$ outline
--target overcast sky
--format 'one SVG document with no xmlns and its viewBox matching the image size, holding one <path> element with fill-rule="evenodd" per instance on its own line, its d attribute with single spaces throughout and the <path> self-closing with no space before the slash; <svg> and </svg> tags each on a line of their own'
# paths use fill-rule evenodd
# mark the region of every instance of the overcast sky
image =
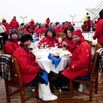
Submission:
<svg viewBox="0 0 103 103">
<path fill-rule="evenodd" d="M 69 16 L 71 15 L 74 16 L 75 14 L 74 21 L 77 21 L 83 19 L 83 18 L 86 13 L 86 8 L 94 8 L 103 0 L 0 0 L 0 19 L 3 18 L 7 19 L 8 21 L 14 16 L 16 16 L 19 21 L 23 19 L 20 19 L 20 16 L 25 17 L 23 16 L 27 16 L 26 20 L 24 21 L 29 20 L 33 18 L 35 21 L 44 22 L 47 17 L 49 17 L 53 22 L 55 21 L 59 21 L 61 22 L 66 20 L 70 21 L 73 19 Z"/>
</svg>

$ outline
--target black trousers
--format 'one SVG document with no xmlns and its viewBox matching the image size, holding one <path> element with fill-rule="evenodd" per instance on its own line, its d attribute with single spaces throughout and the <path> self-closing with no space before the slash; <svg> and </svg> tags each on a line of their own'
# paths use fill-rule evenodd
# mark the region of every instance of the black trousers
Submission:
<svg viewBox="0 0 103 103">
<path fill-rule="evenodd" d="M 7 35 L 4 33 L 0 33 L 0 34 L 3 38 L 3 46 L 8 39 L 8 35 Z"/>
<path fill-rule="evenodd" d="M 39 83 L 45 84 L 45 82 L 41 77 L 40 75 L 42 74 L 43 70 L 40 70 L 38 74 L 30 83 L 26 84 L 26 86 L 31 86 L 32 87 Z"/>
</svg>

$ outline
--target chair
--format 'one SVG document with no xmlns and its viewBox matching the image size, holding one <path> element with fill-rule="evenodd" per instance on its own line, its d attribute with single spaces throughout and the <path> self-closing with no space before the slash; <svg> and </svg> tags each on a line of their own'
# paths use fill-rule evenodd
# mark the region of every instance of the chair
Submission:
<svg viewBox="0 0 103 103">
<path fill-rule="evenodd" d="M 12 66 L 11 73 L 11 78 L 8 82 L 8 80 L 5 80 L 6 93 L 7 97 L 7 102 L 10 102 L 11 101 L 10 97 L 14 94 L 18 92 L 20 93 L 21 101 L 21 103 L 25 103 L 26 99 L 27 100 L 35 94 L 33 93 L 31 93 L 31 95 L 27 97 L 25 96 L 24 91 L 28 89 L 30 89 L 30 86 L 29 88 L 25 86 L 24 85 L 22 81 L 21 75 L 20 72 L 18 63 L 16 59 L 17 58 L 13 58 Z M 35 93 L 37 99 L 38 97 L 38 86 L 35 86 Z M 16 90 L 12 90 L 12 87 L 15 87 Z"/>
<path fill-rule="evenodd" d="M 89 96 L 89 100 L 92 101 L 92 97 L 93 89 L 95 89 L 95 93 L 97 93 L 98 89 L 98 72 L 99 58 L 99 53 L 96 52 L 94 56 L 94 60 L 93 63 L 91 67 L 91 71 L 89 75 L 84 77 L 78 78 L 77 78 L 74 80 L 70 80 L 70 95 L 72 98 L 73 92 L 73 82 L 78 82 L 79 83 L 86 84 L 88 87 L 88 91 L 83 91 L 81 92 L 77 90 L 74 91 L 77 92 L 80 94 L 84 94 Z"/>
<path fill-rule="evenodd" d="M 98 49 L 102 48 L 101 43 L 100 45 L 99 43 L 95 45 L 95 53 Z"/>
<path fill-rule="evenodd" d="M 0 35 L 0 49 L 2 49 L 3 45 L 3 36 Z"/>
</svg>

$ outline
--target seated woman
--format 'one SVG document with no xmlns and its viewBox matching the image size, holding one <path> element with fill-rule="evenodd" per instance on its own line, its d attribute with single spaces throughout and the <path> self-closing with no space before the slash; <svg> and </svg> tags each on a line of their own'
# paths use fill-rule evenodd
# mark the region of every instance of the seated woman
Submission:
<svg viewBox="0 0 103 103">
<path fill-rule="evenodd" d="M 5 46 L 5 52 L 11 55 L 13 54 L 15 50 L 19 47 L 18 40 L 18 34 L 16 30 L 14 28 L 12 31 L 11 29 L 10 38 L 6 43 Z"/>
<path fill-rule="evenodd" d="M 67 28 L 64 30 L 65 36 L 64 40 L 62 42 L 62 47 L 65 48 L 72 53 L 74 50 L 76 46 L 73 42 L 72 39 L 72 34 L 74 30 L 74 28 L 72 27 L 68 27 L 70 28 Z"/>
<path fill-rule="evenodd" d="M 62 75 L 63 75 L 69 79 L 72 80 L 76 78 L 83 77 L 83 76 L 87 76 L 90 70 L 91 58 L 92 60 L 91 52 L 91 48 L 87 42 L 85 40 L 80 30 L 79 29 L 73 32 L 73 38 L 72 36 L 73 42 L 73 43 L 77 45 L 77 47 L 74 51 L 71 57 L 71 61 L 68 67 L 65 69 L 64 70 L 62 73 Z"/>
<path fill-rule="evenodd" d="M 59 46 L 58 39 L 56 37 L 56 33 L 54 29 L 53 28 L 49 28 L 46 30 L 45 37 L 41 40 L 40 41 L 38 44 L 38 47 L 41 48 L 50 47 Z"/>
<path fill-rule="evenodd" d="M 14 56 L 17 60 L 19 64 L 22 77 L 22 79 L 25 85 L 31 85 L 32 83 L 32 86 L 36 84 L 39 80 L 40 84 L 39 82 L 39 98 L 40 98 L 44 101 L 49 101 L 56 100 L 57 98 L 57 96 L 53 95 L 51 92 L 49 85 L 49 82 L 47 85 L 43 83 L 45 82 L 39 77 L 39 73 L 40 69 L 39 65 L 37 64 L 35 55 L 32 53 L 30 48 L 29 47 L 31 44 L 33 39 L 31 35 L 25 34 L 23 35 L 22 35 L 20 39 L 21 43 L 19 48 L 13 53 L 13 58 Z"/>
</svg>

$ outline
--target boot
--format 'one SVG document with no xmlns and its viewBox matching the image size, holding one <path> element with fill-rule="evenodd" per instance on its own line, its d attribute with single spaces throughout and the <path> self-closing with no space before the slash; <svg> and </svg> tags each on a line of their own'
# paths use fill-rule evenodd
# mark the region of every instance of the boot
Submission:
<svg viewBox="0 0 103 103">
<path fill-rule="evenodd" d="M 86 90 L 86 84 L 82 84 L 80 83 L 78 91 L 82 92 Z"/>
<path fill-rule="evenodd" d="M 43 100 L 44 101 L 52 101 L 57 99 L 58 97 L 57 96 L 52 94 L 49 86 L 49 82 L 48 85 L 44 84 L 41 84 L 40 82 L 39 87 L 39 98 Z"/>
</svg>

